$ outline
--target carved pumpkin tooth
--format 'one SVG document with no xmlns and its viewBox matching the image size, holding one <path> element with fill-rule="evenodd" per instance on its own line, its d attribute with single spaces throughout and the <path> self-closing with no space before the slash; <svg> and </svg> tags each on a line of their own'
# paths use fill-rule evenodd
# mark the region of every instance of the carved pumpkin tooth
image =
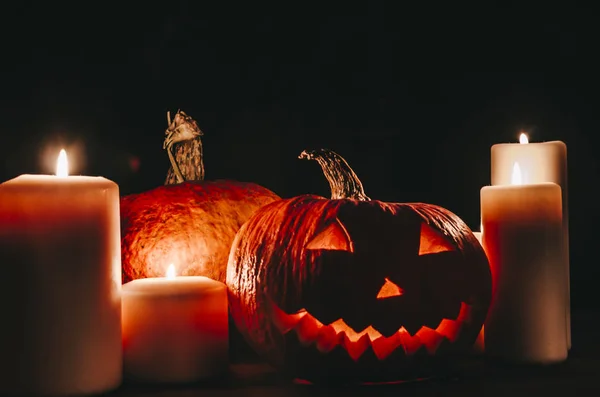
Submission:
<svg viewBox="0 0 600 397">
<path fill-rule="evenodd" d="M 354 361 L 358 361 L 358 360 L 362 355 L 371 345 L 371 341 L 369 335 L 366 333 L 356 341 L 352 341 L 348 336 L 344 334 L 343 339 L 343 345 L 346 350 L 348 354 Z"/>
<path fill-rule="evenodd" d="M 386 358 L 395 350 L 400 346 L 402 342 L 397 331 L 395 334 L 389 337 L 382 336 L 372 341 L 372 347 L 375 354 L 380 361 Z"/>
<path fill-rule="evenodd" d="M 442 335 L 441 335 L 434 330 L 428 327 L 423 326 L 416 334 L 426 347 L 428 352 L 431 354 L 434 354 L 439 346 L 443 339 Z"/>
<path fill-rule="evenodd" d="M 304 316 L 308 313 L 304 311 L 302 312 L 286 316 L 284 317 L 276 318 L 276 322 L 275 324 L 281 333 L 286 333 L 293 329 Z"/>
<path fill-rule="evenodd" d="M 443 319 L 440 323 L 436 329 L 436 332 L 445 337 L 452 342 L 456 341 L 459 335 L 460 331 L 460 325 L 456 321 L 448 319 Z"/>
<path fill-rule="evenodd" d="M 315 319 L 309 314 L 307 314 L 301 318 L 294 328 L 298 336 L 299 341 L 304 345 L 308 345 L 314 342 L 318 337 L 320 329 L 323 326 Z"/>
<path fill-rule="evenodd" d="M 319 331 L 316 344 L 318 350 L 325 353 L 331 351 L 338 343 L 338 335 L 335 330 L 332 326 L 322 326 Z"/>
<path fill-rule="evenodd" d="M 295 327 L 302 318 L 307 314 L 306 310 L 301 310 L 297 313 L 293 314 L 287 314 L 282 310 L 275 304 L 271 302 L 270 306 L 272 319 L 274 324 L 280 332 L 284 333 L 288 332 Z"/>
<path fill-rule="evenodd" d="M 407 356 L 410 356 L 416 353 L 417 350 L 422 346 L 422 342 L 417 335 L 412 336 L 403 328 L 398 332 L 398 336 L 401 341 L 401 344 L 405 351 Z"/>
</svg>

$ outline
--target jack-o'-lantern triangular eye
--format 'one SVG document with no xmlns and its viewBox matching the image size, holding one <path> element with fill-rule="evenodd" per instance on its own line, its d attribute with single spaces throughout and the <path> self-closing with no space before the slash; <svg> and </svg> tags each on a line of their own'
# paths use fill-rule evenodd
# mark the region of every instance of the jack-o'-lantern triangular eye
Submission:
<svg viewBox="0 0 600 397">
<path fill-rule="evenodd" d="M 307 250 L 332 250 L 353 252 L 354 250 L 352 242 L 346 229 L 337 217 L 334 222 L 329 225 L 310 240 L 305 247 Z"/>
<path fill-rule="evenodd" d="M 455 251 L 456 247 L 444 236 L 439 232 L 435 230 L 427 224 L 423 223 L 421 225 L 420 238 L 419 255 L 431 254 L 448 251 Z"/>
</svg>

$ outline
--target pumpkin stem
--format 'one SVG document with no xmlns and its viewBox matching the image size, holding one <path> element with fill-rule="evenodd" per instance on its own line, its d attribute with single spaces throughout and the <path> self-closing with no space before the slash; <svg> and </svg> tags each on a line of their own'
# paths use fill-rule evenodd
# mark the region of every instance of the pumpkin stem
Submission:
<svg viewBox="0 0 600 397">
<path fill-rule="evenodd" d="M 185 181 L 200 181 L 204 179 L 203 149 L 201 139 L 203 133 L 198 126 L 195 120 L 179 109 L 175 116 L 171 120 L 170 112 L 167 112 L 168 127 L 165 132 L 165 139 L 163 143 L 163 149 L 167 150 L 171 166 L 168 171 L 167 176 L 165 181 L 165 185 L 181 183 Z"/>
<path fill-rule="evenodd" d="M 331 199 L 353 199 L 363 201 L 369 201 L 371 200 L 365 193 L 361 182 L 344 158 L 332 150 L 326 149 L 319 149 L 308 151 L 304 150 L 299 156 L 300 159 L 315 160 L 319 163 L 331 188 Z"/>
</svg>

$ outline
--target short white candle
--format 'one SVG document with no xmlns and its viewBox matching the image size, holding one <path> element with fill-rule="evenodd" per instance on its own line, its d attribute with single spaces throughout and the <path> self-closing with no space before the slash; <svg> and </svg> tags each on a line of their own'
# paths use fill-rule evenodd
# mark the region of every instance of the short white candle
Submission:
<svg viewBox="0 0 600 397">
<path fill-rule="evenodd" d="M 565 241 L 564 259 L 566 263 L 567 303 L 566 311 L 567 321 L 567 339 L 569 348 L 571 347 L 570 314 L 569 239 L 569 220 L 567 174 L 567 147 L 563 141 L 553 141 L 537 143 L 530 143 L 526 134 L 522 133 L 517 144 L 510 143 L 493 145 L 491 149 L 491 185 L 511 185 L 512 169 L 514 162 L 520 165 L 523 184 L 550 182 L 556 183 L 561 187 L 562 201 L 563 233 Z"/>
<path fill-rule="evenodd" d="M 64 395 L 101 393 L 119 387 L 122 377 L 121 313 L 121 267 L 119 217 L 119 192 L 116 184 L 102 177 L 68 176 L 66 153 L 62 150 L 57 166 L 57 175 L 22 175 L 0 185 L 0 263 L 2 267 L 2 277 L 0 283 L 0 309 L 5 319 L 0 329 L 0 395 Z"/>
<path fill-rule="evenodd" d="M 136 381 L 152 383 L 185 383 L 203 380 L 224 374 L 228 366 L 228 317 L 227 288 L 223 283 L 201 276 L 189 276 L 175 277 L 172 265 L 166 278 L 150 278 L 134 280 L 124 285 L 122 294 L 124 366 L 125 377 Z"/>
<path fill-rule="evenodd" d="M 485 325 L 485 351 L 488 355 L 514 361 L 545 364 L 562 361 L 567 358 L 566 318 L 565 314 L 567 299 L 563 253 L 562 207 L 560 186 L 554 183 L 540 183 L 525 185 L 489 186 L 481 189 L 482 222 L 484 227 L 483 242 L 491 266 L 493 287 L 491 305 Z M 519 182 L 519 168 L 516 162 L 513 167 L 513 182 Z"/>
</svg>

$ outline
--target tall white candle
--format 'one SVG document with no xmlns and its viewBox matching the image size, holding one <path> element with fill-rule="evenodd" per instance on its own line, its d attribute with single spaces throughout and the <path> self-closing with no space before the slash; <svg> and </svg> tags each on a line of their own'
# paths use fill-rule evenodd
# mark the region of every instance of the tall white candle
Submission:
<svg viewBox="0 0 600 397">
<path fill-rule="evenodd" d="M 488 355 L 515 361 L 544 364 L 562 361 L 567 357 L 566 318 L 565 313 L 567 300 L 563 251 L 562 206 L 560 186 L 554 183 L 538 183 L 540 184 L 488 186 L 481 189 L 482 222 L 484 227 L 483 240 L 492 273 L 492 300 L 485 326 L 485 351 Z M 518 162 L 514 166 L 513 181 L 518 182 Z"/>
<path fill-rule="evenodd" d="M 0 185 L 0 264 L 2 271 L 0 286 L 0 309 L 5 319 L 0 329 L 0 394 L 17 395 L 25 394 L 42 395 L 93 394 L 100 393 L 119 387 L 122 376 L 121 311 L 120 303 L 121 275 L 119 216 L 119 192 L 116 184 L 102 177 L 67 176 L 66 155 L 63 151 L 57 166 L 57 175 L 23 175 Z"/>
<path fill-rule="evenodd" d="M 165 277 L 140 279 L 134 280 L 124 285 L 122 302 L 123 314 L 124 371 L 127 378 L 140 382 L 155 383 L 184 383 L 198 381 L 221 375 L 228 369 L 228 316 L 227 289 L 225 284 L 205 277 L 195 276 L 175 277 L 173 265 L 170 273 Z"/>
<path fill-rule="evenodd" d="M 554 141 L 538 143 L 530 143 L 526 134 L 522 133 L 518 144 L 496 144 L 491 147 L 491 185 L 510 185 L 513 165 L 516 161 L 520 166 L 523 184 L 529 184 L 547 182 L 557 183 L 561 188 L 562 198 L 563 234 L 565 241 L 564 257 L 566 262 L 567 304 L 566 310 L 567 322 L 567 340 L 569 348 L 571 347 L 570 312 L 569 232 L 568 192 L 567 179 L 567 146 L 561 141 Z"/>
</svg>

